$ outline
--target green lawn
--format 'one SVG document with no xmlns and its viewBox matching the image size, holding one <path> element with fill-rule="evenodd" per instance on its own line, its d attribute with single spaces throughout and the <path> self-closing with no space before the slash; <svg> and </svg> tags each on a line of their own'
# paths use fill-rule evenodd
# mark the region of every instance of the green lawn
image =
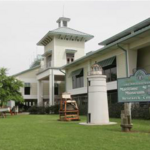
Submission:
<svg viewBox="0 0 150 150">
<path fill-rule="evenodd" d="M 125 133 L 121 132 L 120 123 L 120 119 L 111 119 L 111 121 L 119 122 L 117 125 L 105 126 L 87 126 L 79 125 L 78 122 L 63 122 L 57 121 L 58 117 L 57 115 L 20 115 L 16 116 L 9 116 L 5 119 L 0 118 L 0 150 L 150 150 L 150 121 L 138 120 L 134 120 L 133 123 L 134 125 L 132 133 Z M 81 122 L 85 122 L 85 117 L 81 117 Z"/>
</svg>

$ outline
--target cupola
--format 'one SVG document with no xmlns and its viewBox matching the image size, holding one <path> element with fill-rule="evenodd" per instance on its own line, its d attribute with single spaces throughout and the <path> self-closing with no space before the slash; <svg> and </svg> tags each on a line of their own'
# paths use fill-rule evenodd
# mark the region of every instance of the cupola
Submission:
<svg viewBox="0 0 150 150">
<path fill-rule="evenodd" d="M 62 17 L 60 17 L 56 22 L 58 23 L 58 27 L 67 27 L 67 25 L 70 20 L 70 18 Z"/>
</svg>

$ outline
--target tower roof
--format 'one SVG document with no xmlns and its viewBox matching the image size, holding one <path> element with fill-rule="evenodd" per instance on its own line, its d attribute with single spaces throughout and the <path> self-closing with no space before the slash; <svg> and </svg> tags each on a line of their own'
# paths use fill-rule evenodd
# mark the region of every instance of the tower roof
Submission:
<svg viewBox="0 0 150 150">
<path fill-rule="evenodd" d="M 48 44 L 48 43 L 52 41 L 53 36 L 58 36 L 58 38 L 63 39 L 75 41 L 78 41 L 85 40 L 85 42 L 88 41 L 94 37 L 94 36 L 89 34 L 78 31 L 67 27 L 60 27 L 56 29 L 48 32 L 37 44 L 38 45 L 44 45 L 44 46 Z"/>
<path fill-rule="evenodd" d="M 50 42 L 51 42 L 54 36 L 58 36 L 58 38 L 66 40 L 77 41 L 82 41 L 84 40 L 85 42 L 88 41 L 94 37 L 94 36 L 89 34 L 78 31 L 67 27 L 67 23 L 71 20 L 69 19 L 71 18 L 61 17 L 55 22 L 57 22 L 59 26 L 60 27 L 56 29 L 48 32 L 37 44 L 38 45 L 45 46 Z"/>
</svg>

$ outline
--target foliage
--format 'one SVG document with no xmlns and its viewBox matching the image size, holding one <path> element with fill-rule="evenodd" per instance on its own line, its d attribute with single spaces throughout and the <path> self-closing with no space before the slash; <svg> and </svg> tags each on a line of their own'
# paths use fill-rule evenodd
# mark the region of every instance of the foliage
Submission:
<svg viewBox="0 0 150 150">
<path fill-rule="evenodd" d="M 148 104 L 146 105 L 141 106 L 143 105 L 133 105 L 132 108 L 132 118 L 141 119 L 148 119 L 146 120 L 150 119 L 150 107 Z"/>
<path fill-rule="evenodd" d="M 123 104 L 124 103 L 116 103 L 114 104 L 109 104 L 109 116 L 112 118 L 120 118 L 121 113 L 121 109 L 122 111 L 124 109 Z"/>
<path fill-rule="evenodd" d="M 58 114 L 59 112 L 59 105 L 53 105 L 55 106 L 45 107 L 34 106 L 30 108 L 29 109 L 28 111 L 31 113 L 29 114 Z"/>
<path fill-rule="evenodd" d="M 132 113 L 132 118 L 135 119 L 150 119 L 150 106 L 148 104 L 142 105 L 136 104 L 132 104 L 131 115 Z M 112 118 L 120 118 L 121 112 L 122 109 L 123 111 L 124 107 L 123 103 L 117 103 L 115 104 L 110 104 L 109 107 L 109 116 Z"/>
<path fill-rule="evenodd" d="M 6 71 L 7 73 L 7 69 L 3 68 L 1 68 L 0 71 L 0 95 L 1 105 L 2 105 L 8 101 L 11 100 L 13 100 L 17 102 L 22 102 L 23 100 L 23 98 L 19 90 L 20 90 L 20 87 L 24 87 L 23 86 L 22 82 L 16 79 L 12 76 L 7 76 Z"/>
<path fill-rule="evenodd" d="M 34 106 L 29 108 L 28 110 L 30 113 L 31 114 L 59 114 L 59 107 L 61 106 L 57 105 L 53 105 L 55 106 L 45 107 Z M 80 115 L 87 115 L 87 105 L 85 106 L 81 106 L 83 107 L 79 106 L 79 111 Z"/>
<path fill-rule="evenodd" d="M 79 114 L 82 115 L 87 115 L 87 105 L 81 105 L 83 106 L 79 105 L 78 108 L 79 106 Z"/>
</svg>

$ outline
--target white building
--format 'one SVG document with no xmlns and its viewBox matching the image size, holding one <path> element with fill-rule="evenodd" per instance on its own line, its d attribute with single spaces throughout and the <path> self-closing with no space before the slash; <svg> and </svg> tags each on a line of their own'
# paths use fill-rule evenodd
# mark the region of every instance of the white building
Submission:
<svg viewBox="0 0 150 150">
<path fill-rule="evenodd" d="M 65 91 L 65 84 L 67 81 L 65 83 L 65 71 L 61 70 L 61 66 L 63 66 L 72 62 L 84 56 L 84 52 L 85 42 L 86 42 L 93 38 L 93 36 L 76 30 L 72 29 L 67 26 L 70 19 L 64 17 L 60 17 L 57 21 L 58 25 L 58 28 L 54 30 L 48 32 L 37 44 L 39 46 L 44 46 L 44 51 L 43 58 L 40 64 L 40 66 L 34 67 L 24 72 L 15 75 L 18 79 L 22 80 L 25 84 L 25 86 L 30 86 L 30 90 L 32 91 L 32 88 L 34 92 L 31 92 L 31 94 L 25 95 L 24 91 L 26 90 L 21 89 L 25 100 L 28 102 L 28 99 L 33 99 L 38 102 L 36 103 L 40 106 L 45 105 L 54 105 L 60 98 L 61 93 Z M 31 82 L 35 83 L 35 87 L 31 84 Z"/>
<path fill-rule="evenodd" d="M 17 75 L 16 77 L 24 82 L 26 87 L 30 85 L 30 95 L 25 95 L 23 89 L 21 89 L 25 99 L 28 103 L 32 98 L 36 101 L 39 106 L 44 105 L 54 105 L 60 98 L 61 93 L 65 91 L 71 93 L 72 97 L 77 100 L 79 105 L 86 107 L 87 99 L 87 75 L 90 70 L 90 67 L 97 61 L 101 65 L 103 69 L 103 74 L 107 75 L 107 90 L 109 103 L 117 103 L 117 78 L 127 77 L 133 74 L 138 68 L 145 69 L 150 74 L 150 18 L 147 19 L 107 39 L 99 43 L 103 48 L 93 52 L 86 55 L 84 53 L 84 48 L 85 42 L 93 38 L 93 36 L 67 27 L 67 25 L 70 20 L 69 18 L 60 17 L 57 22 L 59 26 L 57 29 L 48 32 L 36 45 L 44 46 L 44 51 L 43 58 L 41 64 L 26 71 Z"/>
<path fill-rule="evenodd" d="M 109 103 L 117 103 L 117 99 L 118 95 L 117 90 L 117 79 L 133 75 L 138 68 L 143 69 L 148 73 L 150 73 L 150 18 L 147 19 L 119 33 L 99 43 L 99 45 L 103 45 L 103 48 L 102 48 L 87 55 L 73 62 L 62 67 L 66 72 L 66 76 L 67 80 L 66 85 L 66 91 L 72 94 L 73 98 L 77 100 L 80 105 L 86 105 L 87 101 L 87 76 L 91 66 L 95 63 L 95 61 L 103 68 L 103 72 L 107 77 L 107 87 L 108 99 Z"/>
</svg>

